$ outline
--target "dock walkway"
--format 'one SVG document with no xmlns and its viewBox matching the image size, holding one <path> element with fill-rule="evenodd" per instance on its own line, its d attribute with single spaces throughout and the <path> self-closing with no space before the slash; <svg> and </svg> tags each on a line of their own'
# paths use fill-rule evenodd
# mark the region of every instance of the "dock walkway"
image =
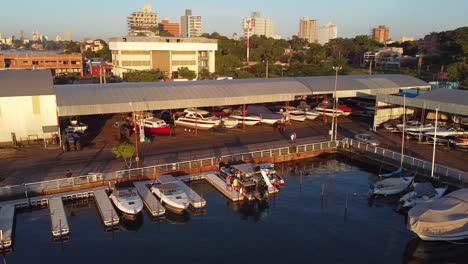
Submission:
<svg viewBox="0 0 468 264">
<path fill-rule="evenodd" d="M 15 210 L 15 206 L 10 204 L 6 204 L 8 205 L 3 205 L 0 209 L 0 249 L 4 250 L 2 249 L 8 248 L 12 246 L 12 235 L 14 218 Z"/>
<path fill-rule="evenodd" d="M 103 222 L 106 228 L 107 227 L 112 227 L 119 224 L 120 219 L 113 206 L 112 205 L 110 200 L 104 189 L 99 189 L 95 191 L 94 192 L 94 198 Z"/>
<path fill-rule="evenodd" d="M 214 173 L 209 173 L 205 175 L 205 179 L 224 195 L 233 201 L 239 201 L 243 200 L 243 196 L 241 195 L 237 192 L 232 190 L 233 189 L 227 190 L 227 189 L 225 181 L 224 181 Z"/>
<path fill-rule="evenodd" d="M 52 235 L 54 238 L 58 238 L 69 235 L 69 227 L 67 218 L 65 212 L 62 197 L 58 196 L 54 196 L 56 197 L 51 197 L 49 200 L 49 207 L 51 222 L 51 231 Z"/>
<path fill-rule="evenodd" d="M 199 195 L 183 182 L 184 181 L 178 180 L 177 183 L 182 190 L 186 193 L 189 199 L 191 206 L 196 209 L 200 209 L 204 207 L 206 204 L 206 200 Z"/>
<path fill-rule="evenodd" d="M 133 182 L 133 184 L 137 190 L 137 191 L 141 197 L 146 208 L 150 214 L 154 217 L 158 217 L 164 215 L 166 210 L 163 206 L 153 194 L 147 186 L 148 185 L 154 182 L 155 181 L 142 181 L 138 182 Z"/>
</svg>

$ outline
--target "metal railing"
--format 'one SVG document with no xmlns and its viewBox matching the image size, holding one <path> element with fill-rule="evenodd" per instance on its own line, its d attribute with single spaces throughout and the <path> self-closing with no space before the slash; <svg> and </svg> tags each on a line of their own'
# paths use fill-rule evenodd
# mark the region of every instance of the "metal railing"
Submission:
<svg viewBox="0 0 468 264">
<path fill-rule="evenodd" d="M 130 169 L 104 173 L 92 173 L 85 175 L 46 181 L 36 182 L 0 187 L 0 198 L 19 196 L 23 198 L 27 198 L 36 195 L 45 193 L 50 190 L 56 190 L 61 188 L 78 187 L 100 182 L 143 177 L 148 177 L 157 174 L 161 174 L 185 170 L 200 168 L 206 166 L 214 166 L 218 164 L 218 157 L 210 157 L 206 158 L 169 163 L 139 168 Z M 318 151 L 337 148 L 339 141 L 328 141 L 315 143 L 292 145 L 284 147 L 248 152 L 242 152 L 221 156 L 225 162 L 234 162 L 244 160 L 248 160 L 260 158 L 272 158 L 312 151 Z"/>
<path fill-rule="evenodd" d="M 383 161 L 386 158 L 399 162 L 401 159 L 401 153 L 375 146 L 372 146 L 363 142 L 347 138 L 345 138 L 340 142 L 340 146 L 347 148 L 352 147 L 381 156 Z M 460 170 L 452 168 L 435 163 L 434 168 L 434 175 L 438 177 L 441 176 L 447 177 L 457 181 L 462 184 L 464 183 L 468 183 L 468 174 Z M 431 171 L 432 167 L 432 162 L 416 158 L 408 155 L 404 155 L 403 162 L 405 164 L 413 167 L 414 168 L 419 168 L 427 171 Z"/>
</svg>

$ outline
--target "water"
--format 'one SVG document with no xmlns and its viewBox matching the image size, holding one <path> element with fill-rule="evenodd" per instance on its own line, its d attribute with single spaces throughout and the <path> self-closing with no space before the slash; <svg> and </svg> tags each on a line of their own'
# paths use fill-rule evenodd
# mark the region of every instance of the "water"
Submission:
<svg viewBox="0 0 468 264">
<path fill-rule="evenodd" d="M 446 243 L 434 248 L 433 244 L 424 244 L 406 229 L 406 217 L 394 210 L 396 206 L 395 199 L 367 200 L 368 182 L 376 179 L 373 174 L 362 169 L 333 159 L 323 159 L 301 165 L 296 172 L 283 168 L 286 184 L 279 194 L 270 198 L 269 207 L 238 205 L 228 201 L 207 183 L 192 183 L 192 187 L 207 200 L 206 213 L 202 215 L 168 215 L 166 221 L 152 222 L 146 212 L 134 222 L 124 223 L 119 231 L 105 232 L 93 201 L 84 201 L 65 204 L 71 231 L 70 240 L 56 243 L 50 239 L 50 223 L 47 209 L 28 211 L 17 214 L 13 252 L 4 256 L 4 263 L 30 263 L 38 261 L 42 263 L 135 263 L 170 263 L 278 263 L 399 263 L 403 261 L 436 260 L 440 252 L 444 252 L 443 261 L 450 257 L 453 264 L 467 256 L 467 246 L 452 246 L 456 249 L 448 248 Z M 302 179 L 302 189 L 299 170 L 309 172 Z M 345 214 L 346 194 L 348 192 L 348 210 Z M 322 201 L 321 192 L 323 184 L 325 193 Z M 455 252 L 456 258 L 448 252 Z"/>
</svg>

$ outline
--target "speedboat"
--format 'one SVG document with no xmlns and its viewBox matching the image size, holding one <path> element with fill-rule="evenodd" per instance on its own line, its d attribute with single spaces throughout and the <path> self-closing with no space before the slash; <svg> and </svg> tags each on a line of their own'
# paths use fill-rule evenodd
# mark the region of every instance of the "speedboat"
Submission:
<svg viewBox="0 0 468 264">
<path fill-rule="evenodd" d="M 263 175 L 263 173 L 268 177 L 264 179 L 270 181 L 271 184 L 276 187 L 283 187 L 285 183 L 284 180 L 277 172 L 274 168 L 274 164 L 272 163 L 259 163 L 261 164 L 257 164 L 257 165 L 259 168 L 262 175 Z"/>
<path fill-rule="evenodd" d="M 413 181 L 415 177 L 401 177 L 399 178 L 388 178 L 377 182 L 371 186 L 371 194 L 376 195 L 385 195 L 383 196 L 397 194 L 403 191 L 408 188 Z"/>
<path fill-rule="evenodd" d="M 235 118 L 229 117 L 222 117 L 221 120 L 221 124 L 226 128 L 234 128 L 238 126 L 239 122 L 239 120 Z"/>
<path fill-rule="evenodd" d="M 408 213 L 408 226 L 410 230 L 418 235 L 422 240 L 439 241 L 450 241 L 468 239 L 468 188 L 464 188 L 453 192 L 433 201 L 419 204 L 410 209 Z"/>
<path fill-rule="evenodd" d="M 70 121 L 70 125 L 66 128 L 70 131 L 74 133 L 86 133 L 84 132 L 88 129 L 88 125 L 85 124 L 81 122 L 79 122 L 77 118 L 71 118 Z"/>
<path fill-rule="evenodd" d="M 140 212 L 143 208 L 143 202 L 137 192 L 135 188 L 126 188 L 122 189 L 117 189 L 113 191 L 110 195 L 110 199 L 119 210 L 123 213 L 130 216 L 134 216 Z"/>
<path fill-rule="evenodd" d="M 176 179 L 171 175 L 164 175 L 158 177 L 155 182 L 151 187 L 151 192 L 155 195 L 160 199 L 162 204 L 168 209 L 176 213 L 181 213 L 188 208 L 189 204 L 189 200 L 187 194 L 182 190 L 178 184 Z"/>
<path fill-rule="evenodd" d="M 468 149 L 468 135 L 462 135 L 454 138 L 451 142 L 455 147 L 455 148 L 460 149 Z"/>
<path fill-rule="evenodd" d="M 149 117 L 144 119 L 139 122 L 136 122 L 135 125 L 137 129 L 140 129 L 140 123 L 142 124 L 145 132 L 147 133 L 154 134 L 158 134 L 169 135 L 171 132 L 171 126 L 167 124 L 164 120 L 157 118 L 153 117 Z"/>
<path fill-rule="evenodd" d="M 415 135 L 424 134 L 425 132 L 434 131 L 434 127 L 433 124 L 426 124 L 421 126 L 422 125 L 410 126 L 405 128 L 405 132 L 409 134 L 415 136 Z"/>
<path fill-rule="evenodd" d="M 334 116 L 334 115 L 338 117 L 339 116 L 344 114 L 344 111 L 339 109 L 328 108 L 326 105 L 319 104 L 318 106 L 314 108 L 315 111 L 322 115 L 330 116 L 330 117 Z"/>
<path fill-rule="evenodd" d="M 348 116 L 352 114 L 353 110 L 351 107 L 344 105 L 339 105 L 338 103 L 337 108 L 338 109 L 343 111 L 343 116 Z"/>
<path fill-rule="evenodd" d="M 274 125 L 273 124 L 280 122 L 283 122 L 284 119 L 282 114 L 275 113 L 270 110 L 264 106 L 250 105 L 247 108 L 247 112 L 254 115 L 258 116 L 262 119 L 262 123 Z"/>
<path fill-rule="evenodd" d="M 421 123 L 419 121 L 415 120 L 410 120 L 412 121 L 407 121 L 406 124 L 397 124 L 396 127 L 398 130 L 398 131 L 403 132 L 404 127 L 405 128 L 412 127 L 420 127 Z"/>
<path fill-rule="evenodd" d="M 307 117 L 306 116 L 304 112 L 304 111 L 296 109 L 295 107 L 289 107 L 289 109 L 288 109 L 285 107 L 281 107 L 278 113 L 283 114 L 283 115 L 286 119 L 290 118 L 288 119 L 295 121 L 304 122 Z"/>
<path fill-rule="evenodd" d="M 306 115 L 306 119 L 313 120 L 317 118 L 317 117 L 321 114 L 316 111 L 312 110 L 304 110 L 304 114 Z"/>
<path fill-rule="evenodd" d="M 413 183 L 414 190 L 404 195 L 400 198 L 400 202 L 403 207 L 412 207 L 420 203 L 432 201 L 439 198 L 443 196 L 443 195 L 447 190 L 447 188 L 434 188 L 431 183 L 425 182 L 427 183 Z"/>
<path fill-rule="evenodd" d="M 449 137 L 453 136 L 462 135 L 468 134 L 468 132 L 461 128 L 449 127 L 439 127 L 441 128 L 437 128 L 437 131 L 433 128 L 424 132 L 424 136 L 428 136 L 433 137 L 436 135 L 438 137 Z"/>
<path fill-rule="evenodd" d="M 258 116 L 247 114 L 244 116 L 243 112 L 238 110 L 236 110 L 229 116 L 232 118 L 233 118 L 237 119 L 239 123 L 251 126 L 255 125 L 261 122 L 262 120 L 262 118 Z"/>
<path fill-rule="evenodd" d="M 188 109 L 184 110 L 185 115 L 182 116 L 173 122 L 177 125 L 190 128 L 196 128 L 202 130 L 207 130 L 220 125 L 221 120 L 217 117 L 207 111 L 194 109 Z"/>
</svg>

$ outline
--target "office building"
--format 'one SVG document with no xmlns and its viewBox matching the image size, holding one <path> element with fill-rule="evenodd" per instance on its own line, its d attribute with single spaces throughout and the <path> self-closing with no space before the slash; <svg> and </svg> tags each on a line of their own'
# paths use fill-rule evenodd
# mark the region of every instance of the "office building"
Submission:
<svg viewBox="0 0 468 264">
<path fill-rule="evenodd" d="M 158 25 L 157 14 L 152 12 L 152 8 L 151 5 L 143 5 L 143 12 L 134 12 L 128 16 L 127 20 L 128 26 L 128 36 L 154 36 L 158 34 Z"/>
<path fill-rule="evenodd" d="M 179 37 L 180 35 L 180 28 L 179 23 L 172 23 L 166 18 L 159 23 L 159 32 L 167 31 L 168 32 L 172 35 L 176 37 Z"/>
<path fill-rule="evenodd" d="M 186 9 L 188 10 L 185 10 L 185 15 L 181 17 L 180 30 L 181 28 L 180 36 L 186 38 L 194 37 L 198 37 L 202 35 L 202 17 L 200 16 L 196 16 L 192 15 L 192 11 L 190 9 Z"/>
<path fill-rule="evenodd" d="M 327 43 L 332 39 L 336 39 L 337 37 L 337 27 L 336 25 L 331 23 L 327 23 L 327 24 L 319 28 L 318 32 L 318 36 L 317 41 L 319 44 L 323 45 Z"/>
<path fill-rule="evenodd" d="M 160 70 L 167 76 L 177 77 L 178 68 L 185 67 L 197 73 L 205 69 L 212 73 L 215 71 L 215 52 L 217 49 L 217 40 L 204 38 L 187 38 L 165 37 L 148 37 L 144 38 L 140 37 L 118 37 L 109 39 L 109 47 L 112 53 L 112 63 L 114 66 L 114 73 L 122 78 L 124 73 L 130 70 Z"/>
<path fill-rule="evenodd" d="M 247 37 L 247 35 L 255 35 L 275 38 L 279 38 L 274 32 L 274 22 L 272 19 L 261 17 L 261 16 L 260 12 L 256 11 L 251 13 L 251 17 L 244 18 L 242 22 L 243 28 L 244 37 Z"/>
<path fill-rule="evenodd" d="M 385 25 L 380 25 L 379 27 L 375 28 L 372 29 L 372 38 L 380 43 L 384 43 L 384 44 L 388 42 L 390 33 L 390 29 L 384 26 Z"/>
<path fill-rule="evenodd" d="M 317 22 L 316 20 L 312 20 L 307 17 L 302 18 L 299 23 L 299 28 L 298 37 L 304 39 L 305 39 L 310 43 L 315 43 L 316 41 L 316 32 Z"/>
</svg>

